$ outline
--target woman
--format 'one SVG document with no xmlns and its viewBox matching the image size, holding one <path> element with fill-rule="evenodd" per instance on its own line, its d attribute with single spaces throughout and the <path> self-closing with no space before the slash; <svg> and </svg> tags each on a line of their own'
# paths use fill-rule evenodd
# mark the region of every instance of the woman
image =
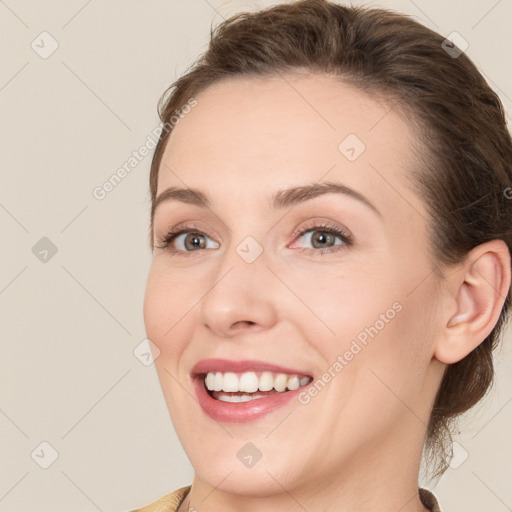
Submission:
<svg viewBox="0 0 512 512">
<path fill-rule="evenodd" d="M 153 159 L 150 179 L 152 260 L 143 308 L 147 334 L 161 352 L 155 363 L 174 426 L 195 471 L 193 482 L 140 511 L 393 511 L 412 512 L 441 510 L 433 494 L 418 487 L 418 472 L 424 448 L 434 474 L 441 475 L 448 465 L 454 420 L 485 396 L 493 377 L 492 354 L 510 306 L 512 219 L 511 183 L 512 147 L 501 103 L 469 59 L 454 44 L 407 17 L 386 10 L 346 7 L 322 0 L 306 0 L 228 19 L 214 31 L 207 53 L 163 97 L 160 110 L 163 128 Z"/>
</svg>

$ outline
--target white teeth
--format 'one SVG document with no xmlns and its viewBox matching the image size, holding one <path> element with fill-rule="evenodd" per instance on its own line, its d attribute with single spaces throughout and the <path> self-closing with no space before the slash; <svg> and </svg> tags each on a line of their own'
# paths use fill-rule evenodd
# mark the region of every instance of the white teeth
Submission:
<svg viewBox="0 0 512 512">
<path fill-rule="evenodd" d="M 242 402 L 251 401 L 257 399 L 263 398 L 266 396 L 259 394 L 231 395 L 220 393 L 216 396 L 216 400 L 227 402 Z"/>
<path fill-rule="evenodd" d="M 295 375 L 287 379 L 287 388 L 290 390 L 294 390 L 300 387 L 300 382 L 298 376 L 295 376 Z"/>
<path fill-rule="evenodd" d="M 255 372 L 246 372 L 241 375 L 239 382 L 239 391 L 251 393 L 258 391 L 259 380 Z"/>
<path fill-rule="evenodd" d="M 277 375 L 277 376 L 274 380 L 274 389 L 279 392 L 281 392 L 285 391 L 287 383 L 287 375 L 282 373 Z"/>
<path fill-rule="evenodd" d="M 287 390 L 294 390 L 309 383 L 311 377 L 297 375 L 293 375 L 281 373 L 276 374 L 266 371 L 261 373 L 260 377 L 254 372 L 245 372 L 239 375 L 233 372 L 208 372 L 205 378 L 205 386 L 209 391 L 224 392 L 232 392 L 255 393 L 258 391 L 270 391 L 274 389 L 278 392 L 284 392 Z M 247 395 L 241 395 L 241 400 L 235 397 L 228 395 L 224 395 L 218 400 L 229 401 L 245 401 L 256 397 Z M 228 400 L 224 398 L 235 398 L 232 400 Z M 260 394 L 257 398 L 265 396 Z"/>
<path fill-rule="evenodd" d="M 267 371 L 262 373 L 259 379 L 259 390 L 262 391 L 269 391 L 273 389 L 274 383 L 274 379 L 272 373 Z"/>
<path fill-rule="evenodd" d="M 215 374 L 213 373 L 208 373 L 206 379 L 206 385 L 207 389 L 212 390 L 215 388 Z"/>
<path fill-rule="evenodd" d="M 224 374 L 223 381 L 223 385 L 222 390 L 226 392 L 236 392 L 240 391 L 239 384 L 239 380 L 238 376 L 234 373 L 230 372 L 228 372 Z"/>
<path fill-rule="evenodd" d="M 221 372 L 217 372 L 215 375 L 214 385 L 213 388 L 208 388 L 209 390 L 220 391 L 222 390 L 223 386 L 223 375 Z"/>
</svg>

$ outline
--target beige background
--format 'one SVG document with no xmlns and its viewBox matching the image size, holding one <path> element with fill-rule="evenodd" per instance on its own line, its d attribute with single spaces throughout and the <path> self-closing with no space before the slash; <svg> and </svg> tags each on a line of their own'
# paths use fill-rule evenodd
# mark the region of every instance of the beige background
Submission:
<svg viewBox="0 0 512 512">
<path fill-rule="evenodd" d="M 276 3 L 268 1 L 175 0 L 154 2 L 81 0 L 56 1 L 0 0 L 0 118 L 2 150 L 0 154 L 0 310 L 1 342 L 0 373 L 0 511 L 124 511 L 143 505 L 191 481 L 193 473 L 173 430 L 153 366 L 145 366 L 133 353 L 145 337 L 142 315 L 142 302 L 150 255 L 147 245 L 148 200 L 147 181 L 150 157 L 144 158 L 104 200 L 95 199 L 92 189 L 103 184 L 145 141 L 157 124 L 156 105 L 159 95 L 200 54 L 208 40 L 210 24 L 241 10 L 254 9 Z M 512 511 L 512 401 L 511 331 L 497 359 L 498 384 L 488 399 L 466 422 L 465 431 L 458 441 L 456 461 L 435 489 L 445 512 Z M 467 51 L 500 95 L 509 113 L 512 108 L 512 1 L 389 0 L 367 4 L 391 7 L 412 15 L 444 35 L 457 31 L 470 43 Z M 38 242 L 46 236 L 58 250 L 53 256 L 47 241 Z M 51 56 L 44 55 L 52 49 L 53 39 L 59 46 Z"/>
</svg>

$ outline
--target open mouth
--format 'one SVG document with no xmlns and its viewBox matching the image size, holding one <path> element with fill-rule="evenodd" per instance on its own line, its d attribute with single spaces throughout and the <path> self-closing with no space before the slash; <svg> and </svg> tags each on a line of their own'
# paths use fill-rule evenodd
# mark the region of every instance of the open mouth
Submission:
<svg viewBox="0 0 512 512">
<path fill-rule="evenodd" d="M 294 400 L 302 391 L 304 387 L 311 385 L 314 378 L 310 373 L 296 367 L 286 367 L 265 361 L 249 359 L 241 360 L 211 358 L 198 361 L 191 370 L 193 384 L 198 403 L 204 413 L 218 422 L 245 423 L 256 421 L 284 407 L 298 407 Z"/>
<path fill-rule="evenodd" d="M 204 373 L 200 375 L 208 395 L 216 400 L 233 403 L 244 402 L 261 399 L 273 395 L 286 393 L 290 391 L 294 391 L 309 384 L 313 379 L 311 376 L 299 374 L 290 374 L 267 371 L 259 372 L 249 371 L 244 373 L 226 372 L 212 372 Z"/>
</svg>

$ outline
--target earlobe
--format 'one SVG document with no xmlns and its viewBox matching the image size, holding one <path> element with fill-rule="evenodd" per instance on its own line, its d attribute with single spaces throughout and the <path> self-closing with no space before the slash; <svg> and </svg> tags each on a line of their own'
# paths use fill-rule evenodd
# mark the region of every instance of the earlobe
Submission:
<svg viewBox="0 0 512 512">
<path fill-rule="evenodd" d="M 506 245 L 502 240 L 494 240 L 480 245 L 471 251 L 462 268 L 450 276 L 448 285 L 452 293 L 450 299 L 451 303 L 455 302 L 455 312 L 452 312 L 445 325 L 435 347 L 434 357 L 445 364 L 452 364 L 462 359 L 481 343 L 492 331 L 498 320 L 510 286 L 511 276 L 511 266 L 510 254 Z"/>
</svg>

